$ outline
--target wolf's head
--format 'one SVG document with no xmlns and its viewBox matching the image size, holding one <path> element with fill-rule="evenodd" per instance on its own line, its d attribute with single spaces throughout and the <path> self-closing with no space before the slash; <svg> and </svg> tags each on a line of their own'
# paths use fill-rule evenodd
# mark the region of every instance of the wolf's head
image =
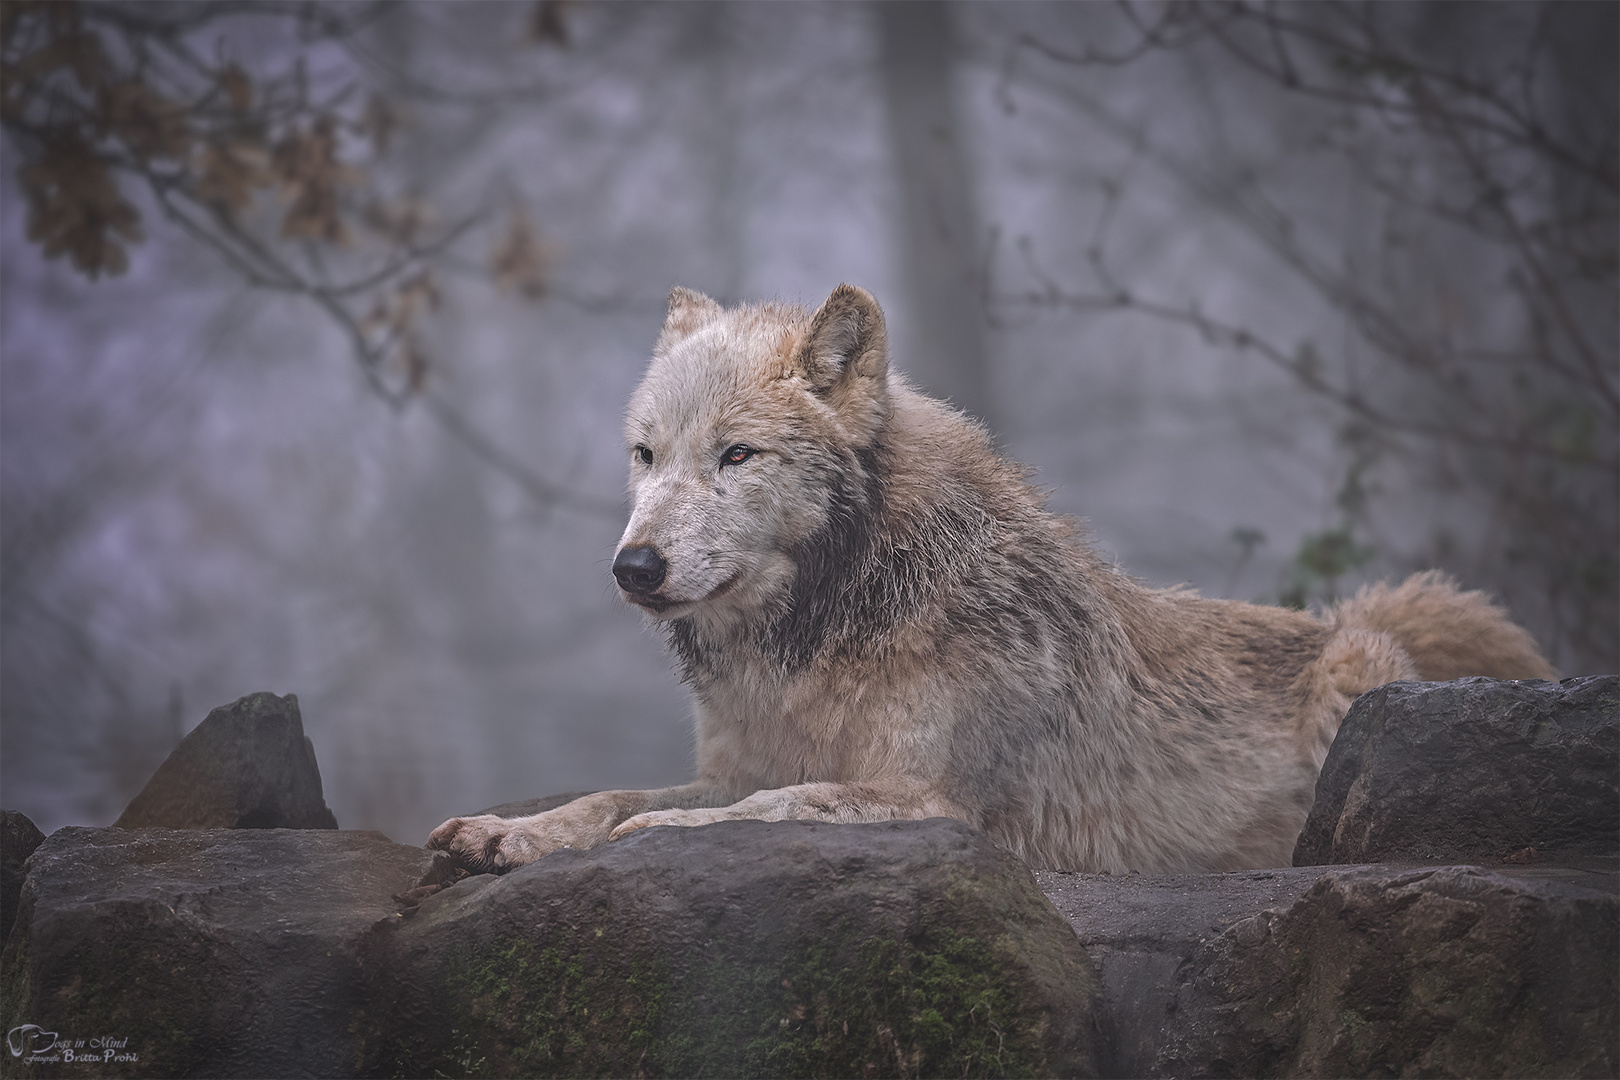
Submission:
<svg viewBox="0 0 1620 1080">
<path fill-rule="evenodd" d="M 779 602 L 787 595 L 797 566 L 794 553 L 827 528 L 833 516 L 859 498 L 860 456 L 874 444 L 889 412 L 890 393 L 884 315 L 870 293 L 842 284 L 812 316 L 800 308 L 773 304 L 726 309 L 702 294 L 676 287 L 647 374 L 631 398 L 626 421 L 632 512 L 612 569 L 626 599 L 665 620 L 697 614 L 723 622 Z"/>
</svg>

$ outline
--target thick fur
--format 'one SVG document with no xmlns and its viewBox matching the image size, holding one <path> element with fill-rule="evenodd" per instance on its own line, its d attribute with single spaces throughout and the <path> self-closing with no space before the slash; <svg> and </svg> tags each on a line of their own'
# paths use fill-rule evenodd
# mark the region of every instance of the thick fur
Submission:
<svg viewBox="0 0 1620 1080">
<path fill-rule="evenodd" d="M 1354 696 L 1394 679 L 1555 676 L 1529 636 L 1484 597 L 1434 572 L 1367 589 L 1322 616 L 1144 586 L 1101 559 L 1071 522 L 1049 513 L 1019 467 L 997 456 L 984 430 L 948 406 L 919 394 L 889 368 L 883 316 L 870 294 L 842 285 L 817 312 L 773 304 L 726 310 L 703 295 L 677 288 L 650 366 L 627 411 L 633 509 L 620 549 L 652 549 L 668 568 L 654 592 L 625 592 L 666 630 L 696 699 L 697 780 L 672 789 L 600 792 L 534 818 L 453 818 L 429 839 L 475 869 L 504 870 L 563 846 L 590 847 L 643 827 L 748 818 L 858 822 L 946 815 L 972 823 L 1034 865 L 1088 871 L 1215 871 L 1288 864 L 1328 747 Z"/>
</svg>

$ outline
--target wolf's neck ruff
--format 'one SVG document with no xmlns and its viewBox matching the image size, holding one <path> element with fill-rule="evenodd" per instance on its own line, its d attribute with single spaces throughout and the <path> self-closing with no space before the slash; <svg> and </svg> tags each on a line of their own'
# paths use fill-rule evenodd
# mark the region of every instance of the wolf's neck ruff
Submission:
<svg viewBox="0 0 1620 1080">
<path fill-rule="evenodd" d="M 891 627 L 905 614 L 908 588 L 927 587 L 920 580 L 888 578 L 872 571 L 875 562 L 886 561 L 879 526 L 885 507 L 885 494 L 877 459 L 885 452 L 879 445 L 843 454 L 850 467 L 824 473 L 830 492 L 826 524 L 788 550 L 796 569 L 784 592 L 772 602 L 769 616 L 755 624 L 712 627 L 698 614 L 670 622 L 670 638 L 689 681 L 699 688 L 723 663 L 756 658 L 769 664 L 779 676 L 792 676 L 821 657 L 847 651 L 882 649 Z"/>
</svg>

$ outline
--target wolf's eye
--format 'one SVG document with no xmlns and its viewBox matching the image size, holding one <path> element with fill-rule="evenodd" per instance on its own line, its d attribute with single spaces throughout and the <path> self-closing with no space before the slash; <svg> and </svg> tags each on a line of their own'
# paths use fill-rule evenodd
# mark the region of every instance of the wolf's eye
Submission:
<svg viewBox="0 0 1620 1080">
<path fill-rule="evenodd" d="M 722 466 L 740 464 L 746 461 L 756 453 L 754 449 L 742 444 L 737 444 L 728 448 L 722 455 L 721 462 Z"/>
<path fill-rule="evenodd" d="M 637 445 L 634 449 L 634 456 L 642 465 L 652 465 L 654 458 L 652 450 L 648 447 L 644 445 Z"/>
</svg>

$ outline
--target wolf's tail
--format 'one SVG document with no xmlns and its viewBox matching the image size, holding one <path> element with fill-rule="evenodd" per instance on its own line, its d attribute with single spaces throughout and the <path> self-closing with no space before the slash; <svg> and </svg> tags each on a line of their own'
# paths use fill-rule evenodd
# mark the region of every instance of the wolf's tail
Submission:
<svg viewBox="0 0 1620 1080">
<path fill-rule="evenodd" d="M 1412 575 L 1395 588 L 1383 583 L 1362 588 L 1355 597 L 1337 604 L 1331 616 L 1335 625 L 1389 634 L 1411 659 L 1421 680 L 1438 681 L 1476 675 L 1508 679 L 1557 679 L 1558 675 L 1529 634 L 1481 592 L 1461 590 L 1452 578 L 1435 570 Z"/>
</svg>

